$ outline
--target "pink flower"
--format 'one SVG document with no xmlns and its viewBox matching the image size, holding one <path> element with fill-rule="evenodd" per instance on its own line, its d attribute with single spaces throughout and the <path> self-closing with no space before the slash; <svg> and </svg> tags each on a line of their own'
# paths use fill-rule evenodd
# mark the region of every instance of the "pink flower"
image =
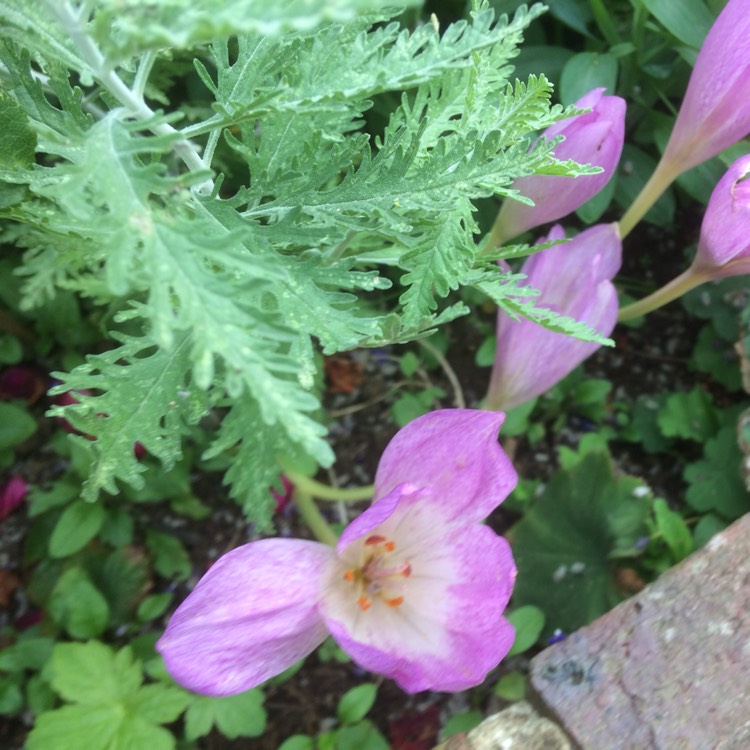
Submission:
<svg viewBox="0 0 750 750">
<path fill-rule="evenodd" d="M 539 305 L 587 323 L 603 335 L 610 335 L 617 320 L 618 303 L 616 290 L 611 280 L 620 268 L 622 249 L 616 223 L 592 226 L 563 245 L 554 246 L 529 257 L 520 271 L 528 276 L 528 284 L 541 292 Z M 552 332 L 526 319 L 514 320 L 501 311 L 498 315 L 496 355 L 485 405 L 489 409 L 511 409 L 548 390 L 597 349 L 600 344 L 581 341 L 561 333 Z M 566 236 L 561 226 L 555 225 L 546 239 L 561 239 Z"/>
<path fill-rule="evenodd" d="M 13 475 L 4 486 L 0 488 L 0 520 L 3 520 L 18 507 L 22 504 L 28 492 L 28 486 L 24 479 L 19 475 Z"/>
<path fill-rule="evenodd" d="M 604 169 L 601 173 L 576 178 L 553 175 L 532 175 L 515 180 L 513 186 L 520 194 L 533 200 L 535 205 L 528 206 L 511 199 L 505 199 L 496 223 L 498 234 L 493 235 L 498 245 L 533 227 L 556 220 L 572 212 L 600 191 L 611 178 L 619 161 L 623 146 L 626 103 L 621 97 L 603 95 L 603 88 L 593 90 L 580 99 L 575 106 L 593 111 L 555 123 L 542 136 L 548 140 L 561 134 L 566 138 L 554 149 L 554 156 L 559 160 L 573 160 L 581 164 L 589 164 Z"/>
<path fill-rule="evenodd" d="M 673 165 L 677 175 L 710 158 L 750 133 L 750 9 L 747 0 L 729 0 L 705 38 L 691 75 L 687 90 L 662 160 Z"/>
<path fill-rule="evenodd" d="M 280 479 L 282 488 L 280 492 L 272 487 L 269 489 L 276 503 L 275 512 L 278 513 L 284 510 L 284 509 L 292 498 L 294 490 L 294 485 L 285 475 L 281 475 Z"/>
<path fill-rule="evenodd" d="M 440 410 L 416 419 L 398 432 L 384 452 L 377 471 L 374 503 L 345 529 L 335 549 L 319 543 L 296 539 L 264 539 L 235 549 L 218 560 L 174 614 L 157 646 L 172 676 L 185 687 L 211 696 L 242 692 L 271 678 L 313 651 L 330 633 L 359 666 L 391 677 L 408 693 L 424 690 L 459 691 L 480 683 L 511 647 L 515 632 L 502 615 L 511 593 L 516 572 L 508 543 L 480 521 L 505 498 L 518 481 L 515 471 L 496 439 L 505 415 L 469 410 Z"/>
<path fill-rule="evenodd" d="M 750 273 L 750 155 L 746 155 L 735 161 L 717 184 L 710 198 L 702 223 L 697 254 L 690 270 L 695 274 L 705 275 L 713 279 Z"/>
</svg>

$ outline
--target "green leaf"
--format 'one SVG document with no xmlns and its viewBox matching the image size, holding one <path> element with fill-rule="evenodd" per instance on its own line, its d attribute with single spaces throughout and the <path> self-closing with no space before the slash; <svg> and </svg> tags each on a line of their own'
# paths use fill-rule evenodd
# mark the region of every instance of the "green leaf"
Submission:
<svg viewBox="0 0 750 750">
<path fill-rule="evenodd" d="M 120 478 L 137 487 L 143 487 L 142 473 L 147 469 L 134 455 L 133 446 L 138 440 L 169 469 L 182 456 L 181 437 L 186 431 L 186 424 L 196 422 L 203 414 L 202 400 L 186 384 L 186 372 L 189 368 L 190 334 L 181 337 L 172 350 L 155 349 L 151 339 L 119 336 L 123 346 L 89 358 L 87 362 L 68 374 L 55 373 L 64 382 L 51 392 L 99 390 L 102 394 L 95 396 L 77 395 L 79 402 L 64 409 L 56 406 L 51 413 L 66 417 L 81 433 L 97 438 L 94 442 L 87 442 L 95 460 L 84 486 L 84 499 L 95 500 L 101 488 L 113 494 L 118 491 L 115 479 Z"/>
<path fill-rule="evenodd" d="M 661 534 L 672 554 L 675 563 L 680 561 L 693 552 L 693 539 L 689 528 L 680 514 L 670 509 L 666 502 L 658 497 L 654 502 L 654 512 L 657 529 Z"/>
<path fill-rule="evenodd" d="M 285 740 L 279 747 L 278 750 L 315 750 L 315 742 L 311 737 L 304 735 L 293 735 Z"/>
<path fill-rule="evenodd" d="M 340 722 L 344 724 L 353 724 L 363 719 L 372 707 L 375 701 L 377 694 L 377 685 L 373 684 L 363 684 L 350 689 L 341 697 L 337 707 L 337 714 Z"/>
<path fill-rule="evenodd" d="M 138 607 L 137 614 L 138 619 L 142 622 L 147 622 L 156 619 L 162 615 L 170 605 L 173 599 L 173 593 L 166 592 L 166 593 L 152 595 L 145 598 Z"/>
<path fill-rule="evenodd" d="M 109 622 L 109 609 L 106 600 L 81 568 L 73 567 L 64 572 L 53 589 L 48 605 L 49 611 L 54 621 L 65 629 L 72 637 L 82 639 L 95 637 L 102 634 Z"/>
<path fill-rule="evenodd" d="M 10 672 L 20 672 L 24 670 L 30 670 L 39 671 L 51 656 L 54 639 L 43 637 L 29 637 L 21 638 L 13 644 L 4 648 L 0 653 L 0 670 Z"/>
<path fill-rule="evenodd" d="M 684 0 L 677 5 L 669 0 L 644 0 L 644 4 L 648 11 L 658 19 L 670 33 L 682 42 L 696 49 L 700 48 L 706 35 L 714 22 L 714 18 L 702 0 Z"/>
<path fill-rule="evenodd" d="M 607 89 L 606 93 L 612 96 L 617 90 L 617 79 L 618 67 L 617 60 L 608 53 L 581 52 L 569 59 L 564 66 L 560 80 L 560 97 L 563 104 L 572 105 L 583 96 L 595 88 L 603 87 Z"/>
<path fill-rule="evenodd" d="M 86 502 L 79 500 L 67 507 L 59 518 L 50 538 L 49 545 L 49 555 L 54 558 L 61 558 L 69 556 L 83 548 L 99 531 L 105 519 L 106 512 L 102 504 Z"/>
<path fill-rule="evenodd" d="M 507 616 L 508 621 L 512 624 L 516 632 L 515 641 L 507 656 L 511 656 L 522 653 L 536 644 L 542 632 L 545 622 L 545 616 L 543 611 L 537 607 L 531 605 L 527 605 L 512 610 Z"/>
<path fill-rule="evenodd" d="M 18 682 L 18 678 L 0 675 L 0 714 L 14 714 L 20 711 L 24 705 L 24 697 Z"/>
<path fill-rule="evenodd" d="M 607 611 L 622 599 L 622 594 L 614 587 L 612 557 L 631 548 L 644 530 L 651 503 L 636 491 L 642 482 L 632 477 L 615 478 L 607 453 L 595 451 L 584 455 L 571 469 L 554 474 L 540 498 L 511 532 L 512 545 L 519 572 L 514 591 L 515 606 L 535 605 L 546 613 L 545 635 L 558 628 L 571 633 Z"/>
<path fill-rule="evenodd" d="M 194 740 L 209 733 L 214 724 L 228 740 L 240 737 L 257 737 L 264 733 L 266 722 L 266 713 L 263 707 L 264 694 L 260 689 L 254 689 L 236 695 L 218 698 L 208 697 L 198 697 L 191 702 L 185 715 L 186 739 Z"/>
<path fill-rule="evenodd" d="M 89 706 L 77 705 L 63 707 L 40 715 L 28 736 L 26 746 L 26 750 L 80 750 L 85 747 L 89 750 L 111 750 L 116 747 L 114 743 L 121 717 L 117 705 L 105 705 Z"/>
<path fill-rule="evenodd" d="M 463 712 L 452 716 L 445 724 L 440 733 L 440 740 L 444 741 L 450 737 L 459 734 L 469 732 L 480 724 L 484 718 L 481 711 L 475 710 Z"/>
<path fill-rule="evenodd" d="M 0 403 L 0 451 L 12 448 L 26 440 L 33 435 L 37 428 L 36 422 L 24 408 L 12 403 Z"/>
<path fill-rule="evenodd" d="M 81 704 L 86 707 L 106 706 L 131 697 L 138 691 L 142 681 L 142 672 L 139 662 L 134 662 L 129 647 L 116 653 L 109 647 L 98 641 L 90 641 L 84 644 L 74 643 L 63 643 L 55 646 L 51 661 L 52 687 L 67 701 Z"/>
<path fill-rule="evenodd" d="M 703 459 L 688 465 L 682 474 L 689 485 L 684 498 L 692 508 L 700 512 L 714 511 L 728 520 L 734 520 L 750 510 L 750 494 L 745 486 L 739 469 L 743 458 L 737 443 L 736 428 L 731 425 L 723 428 L 712 438 L 706 442 Z"/>
<path fill-rule="evenodd" d="M 131 624 L 135 609 L 150 586 L 150 573 L 148 557 L 140 547 L 124 547 L 109 552 L 102 549 L 94 549 L 82 561 L 92 580 L 109 603 L 111 625 Z"/>
<path fill-rule="evenodd" d="M 389 750 L 390 745 L 370 720 L 365 720 L 356 724 L 343 727 L 335 732 L 334 746 L 335 750 L 349 750 L 356 748 L 359 750 Z"/>
<path fill-rule="evenodd" d="M 658 423 L 663 434 L 668 437 L 677 437 L 704 442 L 710 437 L 715 434 L 718 427 L 718 420 L 710 396 L 697 385 L 689 393 L 674 393 L 669 396 L 659 412 Z"/>
<path fill-rule="evenodd" d="M 497 682 L 493 689 L 495 694 L 504 700 L 514 702 L 519 701 L 524 699 L 526 694 L 527 676 L 519 672 L 512 672 L 502 676 Z"/>
<path fill-rule="evenodd" d="M 355 20 L 358 16 L 382 10 L 382 4 L 376 0 L 291 0 L 279 6 L 257 0 L 234 0 L 230 3 L 220 0 L 205 0 L 201 4 L 159 3 L 153 6 L 145 6 L 138 0 L 106 0 L 98 4 L 94 22 L 95 31 L 100 42 L 110 54 L 125 58 L 142 53 L 146 50 L 167 48 L 184 49 L 225 36 L 255 32 L 270 37 L 289 31 L 296 31 L 309 34 L 324 23 L 334 21 L 341 22 Z M 399 7 L 417 5 L 416 0 L 401 0 Z"/>
<path fill-rule="evenodd" d="M 192 699 L 192 695 L 181 688 L 159 684 L 142 686 L 135 694 L 128 698 L 126 704 L 129 712 L 146 722 L 157 724 L 174 722 L 186 708 Z"/>
<path fill-rule="evenodd" d="M 29 125 L 28 117 L 23 109 L 13 97 L 5 91 L 0 91 L 0 118 L 4 124 L 0 135 L 0 168 L 4 170 L 21 169 L 30 167 L 34 163 L 36 144 L 36 135 Z"/>
<path fill-rule="evenodd" d="M 159 574 L 168 579 L 184 580 L 189 576 L 192 569 L 190 558 L 179 538 L 148 529 L 146 537 L 147 546 L 154 557 L 154 568 Z"/>
</svg>

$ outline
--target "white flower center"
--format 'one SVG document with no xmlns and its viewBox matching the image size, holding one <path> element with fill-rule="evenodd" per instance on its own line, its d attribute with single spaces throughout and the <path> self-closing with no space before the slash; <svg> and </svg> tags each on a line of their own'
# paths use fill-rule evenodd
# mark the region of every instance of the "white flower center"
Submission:
<svg viewBox="0 0 750 750">
<path fill-rule="evenodd" d="M 374 599 L 379 599 L 392 608 L 398 607 L 403 603 L 406 586 L 405 581 L 412 573 L 410 562 L 401 559 L 396 550 L 396 543 L 382 535 L 373 534 L 367 537 L 361 548 L 361 560 L 359 565 L 346 571 L 343 576 L 344 580 L 351 583 L 357 598 L 357 604 L 362 611 L 370 610 Z"/>
</svg>

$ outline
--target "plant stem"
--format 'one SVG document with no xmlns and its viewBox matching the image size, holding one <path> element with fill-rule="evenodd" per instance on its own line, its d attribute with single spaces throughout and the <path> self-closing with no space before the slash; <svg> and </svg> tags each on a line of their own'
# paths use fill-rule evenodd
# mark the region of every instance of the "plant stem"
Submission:
<svg viewBox="0 0 750 750">
<path fill-rule="evenodd" d="M 295 472 L 282 465 L 283 472 L 296 488 L 320 500 L 331 501 L 355 502 L 371 499 L 374 493 L 374 487 L 371 485 L 353 488 L 338 488 L 323 484 L 311 478 Z"/>
<path fill-rule="evenodd" d="M 690 268 L 650 295 L 638 301 L 624 307 L 619 311 L 618 320 L 620 322 L 642 316 L 676 299 L 692 289 L 709 280 L 709 276 L 696 272 Z"/>
<path fill-rule="evenodd" d="M 124 106 L 133 117 L 144 120 L 152 119 L 157 115 L 145 102 L 137 90 L 130 89 L 110 66 L 105 57 L 85 30 L 78 16 L 67 1 L 61 3 L 48 0 L 47 4 L 57 17 L 70 36 L 83 60 L 90 66 L 92 75 Z M 150 132 L 160 136 L 178 137 L 173 144 L 173 148 L 191 172 L 205 172 L 207 168 L 194 144 L 183 137 L 177 130 L 167 123 L 161 122 L 148 125 Z M 137 78 L 137 89 L 145 87 L 146 79 L 153 60 L 145 58 L 142 64 L 143 74 L 140 69 Z M 212 193 L 214 185 L 212 179 L 208 179 L 196 187 L 198 193 L 206 195 Z"/>
<path fill-rule="evenodd" d="M 619 222 L 619 228 L 621 239 L 625 238 L 680 173 L 679 165 L 672 161 L 665 161 L 663 157 L 648 181 Z"/>
<path fill-rule="evenodd" d="M 333 546 L 337 544 L 338 538 L 315 504 L 310 494 L 309 494 L 296 485 L 295 487 L 294 498 L 300 515 L 314 535 L 321 542 Z"/>
</svg>

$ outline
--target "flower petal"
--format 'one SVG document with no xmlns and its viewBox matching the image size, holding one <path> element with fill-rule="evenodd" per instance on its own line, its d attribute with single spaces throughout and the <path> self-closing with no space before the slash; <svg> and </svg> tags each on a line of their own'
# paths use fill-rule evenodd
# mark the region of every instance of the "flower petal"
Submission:
<svg viewBox="0 0 750 750">
<path fill-rule="evenodd" d="M 504 500 L 517 483 L 517 475 L 510 461 L 496 440 L 505 415 L 478 410 L 447 409 L 436 411 L 413 420 L 399 431 L 387 446 L 380 460 L 375 479 L 375 499 L 383 498 L 399 484 L 406 483 L 419 488 L 430 488 L 433 505 L 449 520 L 460 518 L 465 522 L 482 520 Z"/>
<path fill-rule="evenodd" d="M 746 272 L 745 267 L 740 270 L 734 268 L 738 260 L 746 260 L 750 254 L 750 238 L 747 233 L 750 222 L 750 156 L 746 155 L 736 160 L 718 182 L 711 195 L 702 223 L 698 251 L 692 267 L 697 271 L 707 273 L 716 278 L 726 275 L 733 275 Z M 728 269 L 730 273 L 722 273 Z"/>
<path fill-rule="evenodd" d="M 157 650 L 163 655 L 167 668 L 177 682 L 195 692 L 217 696 L 235 694 L 251 688 L 278 674 L 311 652 L 325 639 L 327 632 L 318 610 L 322 582 L 329 579 L 331 569 L 337 562 L 332 548 L 311 541 L 282 539 L 266 539 L 242 546 L 221 557 L 211 568 L 172 617 L 165 633 L 157 644 Z"/>
<path fill-rule="evenodd" d="M 565 244 L 552 247 L 529 257 L 521 270 L 528 276 L 528 285 L 541 291 L 541 306 L 587 323 L 604 335 L 609 335 L 615 327 L 618 310 L 617 292 L 610 280 L 620 268 L 622 247 L 616 224 L 603 224 L 589 228 Z M 511 409 L 548 390 L 600 347 L 597 342 L 584 342 L 563 334 L 551 331 L 527 319 L 513 320 L 500 310 L 498 317 L 496 354 L 485 407 L 495 409 Z M 549 238 L 559 239 L 559 232 L 554 227 Z"/>
<path fill-rule="evenodd" d="M 376 598 L 366 612 L 356 605 L 355 597 L 343 586 L 332 584 L 321 605 L 321 611 L 332 634 L 344 650 L 362 667 L 392 677 L 407 693 L 425 690 L 460 691 L 479 684 L 507 653 L 514 640 L 513 629 L 502 615 L 511 593 L 516 571 L 508 543 L 486 527 L 479 525 L 443 524 L 437 519 L 437 533 L 422 542 L 410 557 L 412 572 L 404 589 L 403 604 L 394 608 Z"/>
</svg>

